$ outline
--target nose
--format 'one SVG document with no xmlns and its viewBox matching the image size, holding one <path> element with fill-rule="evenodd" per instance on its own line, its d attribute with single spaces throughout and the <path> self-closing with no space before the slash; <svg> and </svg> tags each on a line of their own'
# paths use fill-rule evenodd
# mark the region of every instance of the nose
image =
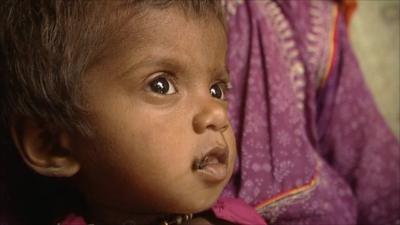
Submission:
<svg viewBox="0 0 400 225">
<path fill-rule="evenodd" d="M 211 98 L 211 99 L 202 103 L 195 114 L 193 118 L 193 127 L 195 132 L 200 134 L 207 130 L 211 130 L 221 132 L 225 131 L 229 127 L 229 122 L 227 112 L 227 108 L 225 104 L 220 102 L 217 100 Z"/>
</svg>

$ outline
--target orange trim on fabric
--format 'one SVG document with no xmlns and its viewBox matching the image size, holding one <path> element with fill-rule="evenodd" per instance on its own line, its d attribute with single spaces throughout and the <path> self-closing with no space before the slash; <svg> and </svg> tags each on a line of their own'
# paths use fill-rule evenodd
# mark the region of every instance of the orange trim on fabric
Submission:
<svg viewBox="0 0 400 225">
<path fill-rule="evenodd" d="M 285 192 L 283 192 L 267 200 L 260 203 L 255 206 L 256 210 L 259 209 L 288 197 L 304 192 L 316 186 L 318 182 L 318 176 L 316 173 L 309 182 L 303 185 L 289 190 Z"/>
<path fill-rule="evenodd" d="M 358 4 L 357 0 L 342 0 L 341 4 L 341 8 L 344 13 L 345 21 L 346 25 L 349 25 L 354 14 L 357 8 Z"/>
<path fill-rule="evenodd" d="M 332 14 L 332 18 L 334 18 L 332 24 L 330 34 L 329 54 L 328 56 L 327 65 L 323 75 L 321 78 L 319 86 L 320 87 L 324 86 L 330 75 L 333 67 L 333 64 L 335 60 L 337 44 L 337 36 L 338 26 L 339 14 L 339 10 L 337 6 L 336 5 L 333 9 Z"/>
</svg>

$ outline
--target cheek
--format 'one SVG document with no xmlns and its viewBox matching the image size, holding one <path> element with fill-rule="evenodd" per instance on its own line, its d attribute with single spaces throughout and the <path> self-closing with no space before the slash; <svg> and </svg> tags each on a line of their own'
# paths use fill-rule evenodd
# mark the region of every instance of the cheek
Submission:
<svg viewBox="0 0 400 225">
<path fill-rule="evenodd" d="M 148 207 L 161 204 L 163 202 L 179 202 L 177 196 L 186 195 L 182 189 L 185 185 L 190 184 L 192 180 L 187 180 L 191 165 L 192 155 L 185 153 L 178 153 L 179 151 L 188 152 L 187 149 L 182 147 L 182 142 L 174 141 L 170 142 L 172 138 L 168 135 L 161 137 L 153 137 L 143 134 L 143 139 L 140 134 L 134 138 L 120 138 L 117 144 L 113 138 L 109 138 L 106 142 L 96 143 L 96 149 L 93 149 L 93 159 L 83 167 L 84 171 L 84 183 L 88 184 L 88 190 L 85 191 L 87 195 L 91 196 L 90 199 L 96 199 L 107 204 L 121 204 L 127 207 L 138 207 L 144 210 Z M 157 138 L 159 144 L 155 144 L 152 138 Z M 164 187 L 165 190 L 161 192 L 159 187 Z M 166 197 L 165 192 L 169 193 Z"/>
<path fill-rule="evenodd" d="M 126 128 L 121 132 L 115 132 L 115 134 L 103 136 L 108 140 L 107 146 L 111 149 L 114 154 L 118 154 L 118 158 L 119 162 L 114 163 L 123 163 L 127 170 L 136 171 L 140 171 L 158 176 L 158 173 L 168 171 L 175 167 L 176 173 L 191 166 L 192 157 L 193 157 L 194 142 L 188 132 L 178 132 L 182 126 L 178 123 L 168 123 L 163 120 L 144 120 L 132 122 L 132 126 Z"/>
<path fill-rule="evenodd" d="M 229 159 L 231 163 L 230 162 L 231 168 L 232 172 L 233 171 L 234 163 L 237 157 L 237 149 L 236 142 L 234 134 L 232 127 L 231 127 L 225 132 L 224 136 L 228 146 L 230 150 L 230 155 Z"/>
<path fill-rule="evenodd" d="M 230 148 L 236 153 L 236 141 L 234 133 L 232 126 L 228 126 L 230 127 L 225 131 L 224 136 L 227 143 Z"/>
</svg>

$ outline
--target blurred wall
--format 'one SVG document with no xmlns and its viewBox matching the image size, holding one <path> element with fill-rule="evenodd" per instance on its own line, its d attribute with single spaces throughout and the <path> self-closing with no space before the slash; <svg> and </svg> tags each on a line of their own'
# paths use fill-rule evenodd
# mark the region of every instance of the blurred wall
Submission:
<svg viewBox="0 0 400 225">
<path fill-rule="evenodd" d="M 400 135 L 400 71 L 399 67 L 400 61 L 400 0 L 358 0 L 358 8 L 351 23 L 350 32 L 353 47 L 357 55 L 366 79 L 368 86 L 373 94 L 378 107 L 389 125 L 398 138 Z"/>
</svg>

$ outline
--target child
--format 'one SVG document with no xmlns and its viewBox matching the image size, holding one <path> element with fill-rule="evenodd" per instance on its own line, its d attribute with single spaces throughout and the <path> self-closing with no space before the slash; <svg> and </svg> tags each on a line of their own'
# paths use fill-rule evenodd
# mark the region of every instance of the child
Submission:
<svg viewBox="0 0 400 225">
<path fill-rule="evenodd" d="M 4 177 L 13 185 L 7 189 L 28 206 L 6 205 L 19 210 L 27 219 L 22 222 L 41 223 L 62 222 L 66 224 L 121 224 L 129 222 L 135 224 L 153 224 L 159 222 L 167 222 L 171 215 L 188 214 L 171 221 L 175 223 L 190 219 L 191 215 L 209 209 L 217 199 L 232 174 L 236 153 L 233 131 L 227 117 L 226 93 L 229 88 L 229 80 L 225 62 L 227 44 L 222 13 L 218 1 L 209 0 L 177 1 L 162 0 L 99 1 L 12 1 L 1 3 L 1 114 L 3 121 L 4 135 L 3 146 L 11 147 L 2 155 L 5 162 L 10 162 L 16 151 L 25 164 L 20 167 L 27 167 L 35 173 L 24 171 L 24 177 L 8 167 Z M 76 213 L 63 220 L 68 213 Z M 197 223 L 207 221 L 197 218 Z"/>
</svg>

